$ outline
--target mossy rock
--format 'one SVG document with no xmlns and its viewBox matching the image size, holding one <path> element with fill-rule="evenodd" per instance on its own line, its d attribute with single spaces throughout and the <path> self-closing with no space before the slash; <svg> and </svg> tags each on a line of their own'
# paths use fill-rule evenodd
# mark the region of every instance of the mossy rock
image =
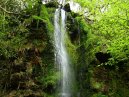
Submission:
<svg viewBox="0 0 129 97">
<path fill-rule="evenodd" d="M 68 2 L 64 7 L 64 10 L 67 12 L 71 12 L 70 5 Z"/>
<path fill-rule="evenodd" d="M 78 17 L 82 17 L 79 13 L 71 12 L 72 17 L 74 18 Z"/>
<path fill-rule="evenodd" d="M 58 8 L 59 3 L 55 1 L 52 1 L 44 5 L 47 7 L 51 7 Z"/>
</svg>

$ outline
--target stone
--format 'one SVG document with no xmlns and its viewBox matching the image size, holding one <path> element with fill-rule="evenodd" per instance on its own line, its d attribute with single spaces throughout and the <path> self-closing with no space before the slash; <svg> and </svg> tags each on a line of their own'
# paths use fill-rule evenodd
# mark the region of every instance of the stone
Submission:
<svg viewBox="0 0 129 97">
<path fill-rule="evenodd" d="M 45 4 L 46 7 L 54 8 L 58 8 L 59 3 L 54 1 L 52 1 Z"/>
<path fill-rule="evenodd" d="M 64 7 L 64 10 L 67 12 L 71 12 L 70 5 L 68 2 Z"/>
</svg>

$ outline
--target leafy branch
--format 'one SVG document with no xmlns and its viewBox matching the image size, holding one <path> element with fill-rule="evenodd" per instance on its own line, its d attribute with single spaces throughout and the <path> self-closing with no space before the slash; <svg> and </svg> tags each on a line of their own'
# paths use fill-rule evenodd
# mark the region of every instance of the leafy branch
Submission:
<svg viewBox="0 0 129 97">
<path fill-rule="evenodd" d="M 0 5 L 0 9 L 9 14 L 19 14 L 21 13 L 12 12 L 8 11 Z"/>
</svg>

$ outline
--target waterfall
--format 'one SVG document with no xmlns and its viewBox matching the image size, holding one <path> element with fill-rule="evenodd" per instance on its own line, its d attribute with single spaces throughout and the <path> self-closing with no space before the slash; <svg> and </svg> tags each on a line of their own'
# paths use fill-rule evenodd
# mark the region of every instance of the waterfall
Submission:
<svg viewBox="0 0 129 97">
<path fill-rule="evenodd" d="M 65 47 L 65 39 L 66 33 L 65 35 L 66 30 L 65 28 L 66 14 L 64 10 L 59 7 L 60 8 L 56 9 L 54 19 L 54 23 L 55 29 L 54 34 L 55 54 L 55 60 L 57 65 L 58 65 L 60 73 L 61 73 L 61 78 L 60 93 L 59 97 L 71 97 L 71 85 L 72 81 L 71 74 L 72 74 L 70 69 L 69 60 L 66 48 Z M 64 4 L 64 1 L 63 0 L 59 1 L 63 4 Z"/>
</svg>

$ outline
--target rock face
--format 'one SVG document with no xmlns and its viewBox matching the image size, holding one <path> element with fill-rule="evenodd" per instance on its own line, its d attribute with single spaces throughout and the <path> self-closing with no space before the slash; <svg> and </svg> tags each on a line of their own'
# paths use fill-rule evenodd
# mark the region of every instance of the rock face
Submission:
<svg viewBox="0 0 129 97">
<path fill-rule="evenodd" d="M 52 8 L 57 8 L 59 4 L 59 3 L 55 1 L 51 1 L 47 3 L 45 3 L 46 8 L 47 7 L 51 8 L 54 7 Z"/>
<path fill-rule="evenodd" d="M 64 10 L 67 12 L 71 12 L 70 5 L 68 2 L 64 7 Z"/>
<path fill-rule="evenodd" d="M 44 6 L 46 5 L 41 5 L 41 9 L 38 16 L 37 15 L 37 9 L 38 3 L 35 7 L 27 12 L 29 13 L 20 14 L 17 16 L 13 16 L 16 18 L 18 22 L 20 22 L 22 26 L 16 25 L 15 19 L 9 19 L 8 22 L 12 24 L 8 24 L 8 28 L 19 28 L 19 30 L 15 31 L 14 32 L 9 30 L 9 34 L 8 32 L 5 36 L 9 36 L 10 38 L 6 40 L 7 41 L 11 42 L 7 48 L 3 46 L 2 48 L 6 50 L 7 50 L 7 54 L 1 54 L 0 57 L 0 89 L 0 97 L 17 97 L 15 96 L 22 97 L 44 97 L 43 92 L 49 93 L 47 92 L 50 90 L 46 91 L 48 87 L 53 87 L 53 78 L 52 81 L 46 81 L 46 79 L 43 83 L 42 79 L 51 76 L 50 72 L 47 70 L 48 66 L 51 72 L 50 68 L 54 69 L 53 68 L 54 64 L 53 60 L 54 56 L 52 50 L 53 48 L 51 43 L 50 42 L 49 31 L 53 33 L 53 26 L 51 21 L 50 20 L 48 12 L 51 14 L 54 8 L 50 8 L 48 9 Z M 4 42 L 5 44 L 5 40 L 5 39 L 2 38 L 1 42 L 3 43 Z M 13 41 L 11 40 L 19 41 L 18 43 L 16 42 L 12 42 Z M 23 16 L 27 16 L 28 17 L 23 17 Z M 12 18 L 11 15 L 10 18 Z M 21 39 L 23 40 L 19 40 L 19 39 Z M 29 12 L 31 11 L 32 13 Z M 12 45 L 14 44 L 15 46 Z M 50 75 L 46 75 L 49 74 L 50 74 Z"/>
<path fill-rule="evenodd" d="M 80 11 L 81 11 L 81 6 L 79 4 L 72 1 L 69 1 L 66 5 L 65 3 L 64 10 L 67 12 L 72 12 L 70 11 L 77 13 Z"/>
<path fill-rule="evenodd" d="M 71 11 L 72 11 L 76 13 L 80 12 L 81 11 L 81 7 L 78 3 L 71 1 L 69 1 L 69 3 Z"/>
</svg>

